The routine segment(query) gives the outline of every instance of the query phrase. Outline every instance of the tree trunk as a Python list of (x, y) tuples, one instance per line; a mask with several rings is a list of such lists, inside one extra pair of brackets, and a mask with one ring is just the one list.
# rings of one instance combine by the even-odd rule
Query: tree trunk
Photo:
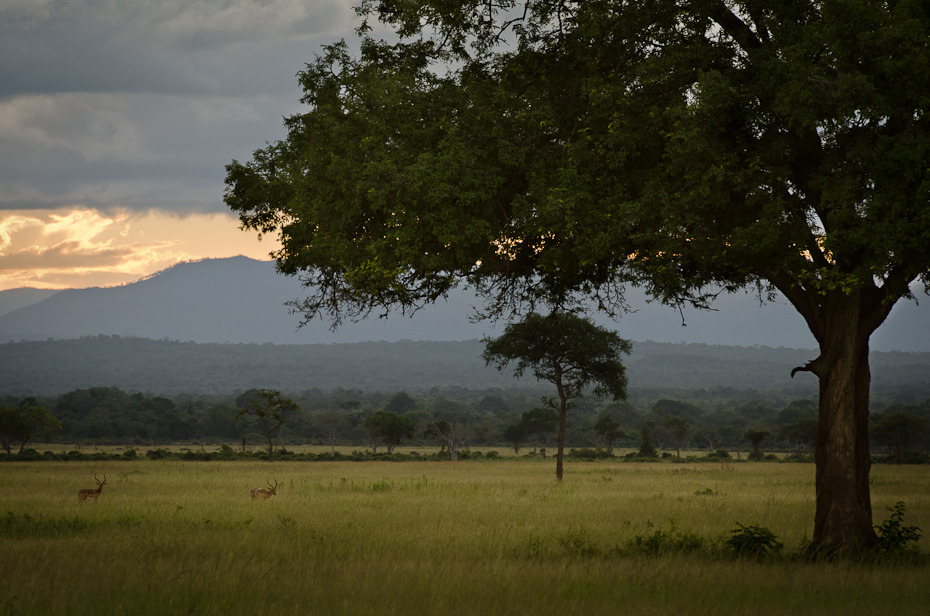
[(823, 326), (818, 337), (821, 355), (809, 366), (820, 381), (819, 412), (815, 454), (816, 466), (816, 514), (811, 550), (819, 553), (836, 554), (860, 554), (876, 548), (877, 538), (872, 523), (869, 480), (871, 462), (868, 431), (870, 377), (868, 340), (874, 328), (868, 326), (862, 318), (862, 299), (858, 293), (843, 295), (837, 294), (824, 300)]
[(557, 388), (559, 399), (559, 420), (556, 473), (558, 482), (563, 480), (563, 459), (569, 395), (563, 382), (564, 368), (558, 360), (552, 361), (552, 366), (555, 377), (554, 382)]
[(567, 409), (565, 401), (563, 399), (559, 413), (559, 429), (558, 438), (557, 461), (556, 472), (557, 480), (561, 481), (563, 477), (563, 460), (567, 413)]

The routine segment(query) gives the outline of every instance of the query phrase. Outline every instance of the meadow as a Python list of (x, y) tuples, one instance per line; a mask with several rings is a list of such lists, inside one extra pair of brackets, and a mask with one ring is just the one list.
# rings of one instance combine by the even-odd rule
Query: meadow
[[(810, 535), (814, 511), (814, 468), (812, 464), (568, 462), (563, 483), (555, 482), (553, 461), (522, 458), (455, 462), (195, 462), (145, 460), (102, 462), (11, 462), (0, 464), (0, 614), (421, 614), (472, 615), (561, 614), (819, 614), (924, 614), (930, 602), (930, 569), (925, 558), (874, 562), (809, 562), (795, 555)], [(874, 522), (885, 521), (894, 502), (906, 502), (905, 522), (930, 532), (930, 468), (880, 465), (872, 470)], [(764, 559), (737, 558), (722, 547), (738, 524), (769, 528), (785, 546), (781, 553)], [(99, 501), (78, 505), (77, 490), (94, 486), (94, 474), (108, 479)], [(249, 490), (277, 480), (277, 495), (266, 501), (251, 501)]]

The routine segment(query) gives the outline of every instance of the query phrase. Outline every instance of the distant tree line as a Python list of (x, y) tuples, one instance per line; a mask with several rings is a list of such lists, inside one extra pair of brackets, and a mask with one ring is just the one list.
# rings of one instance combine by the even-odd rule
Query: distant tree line
[[(389, 393), (337, 388), (327, 391), (312, 389), (286, 395), (267, 390), (264, 399), (258, 389), (234, 395), (211, 394), (168, 396), (127, 392), (115, 387), (92, 387), (50, 397), (0, 398), (0, 445), (7, 454), (15, 455), (26, 447), (40, 450), (45, 443), (73, 444), (77, 450), (99, 445), (154, 447), (177, 443), (230, 447), (239, 453), (303, 444), (362, 448), (374, 454), (395, 452), (399, 446), (436, 446), (437, 451), (454, 459), (459, 449), (483, 446), (508, 446), (518, 455), (542, 455), (554, 445), (558, 427), (558, 412), (541, 403), (537, 389), (490, 389), (440, 388), (412, 394), (405, 391)], [(765, 400), (745, 400), (745, 393), (727, 398), (685, 400), (661, 397), (640, 408), (629, 402), (579, 398), (568, 416), (565, 441), (577, 457), (603, 457), (611, 455), (679, 457), (683, 450), (725, 451), (737, 456), (761, 459), (775, 451), (802, 458), (812, 454), (817, 420), (816, 401), (804, 397), (779, 406)], [(872, 414), (872, 453), (878, 461), (905, 463), (930, 461), (930, 402), (890, 407)], [(270, 411), (264, 419), (254, 409)]]

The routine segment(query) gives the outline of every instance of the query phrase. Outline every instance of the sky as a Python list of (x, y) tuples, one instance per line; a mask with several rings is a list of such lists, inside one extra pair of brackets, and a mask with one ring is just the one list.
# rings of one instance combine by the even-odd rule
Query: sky
[(284, 137), (282, 118), (301, 111), (296, 75), (326, 43), (352, 38), (357, 19), (351, 7), (357, 0), (160, 0), (151, 3), (120, 0), (0, 0), (0, 288), (76, 288), (125, 284), (183, 261), (241, 255), (268, 260), (275, 239), (240, 230), (238, 220), (222, 202), (226, 164), (233, 159), (248, 160), (254, 150)]
[[(159, 0), (151, 3), (126, 0), (0, 0), (0, 290), (28, 287), (50, 289), (113, 286), (130, 283), (183, 261), (238, 256), (266, 259), (276, 247), (275, 238), (240, 230), (238, 220), (223, 203), (225, 167), (231, 160), (249, 161), (254, 150), (284, 137), (283, 118), (301, 112), (300, 91), (296, 76), (324, 45), (344, 38), (351, 42), (359, 22), (352, 8), (359, 0)], [(921, 332), (902, 332), (885, 346), (910, 349), (916, 333), (921, 340), (916, 350), (930, 350), (930, 327)], [(895, 311), (918, 311), (911, 301)], [(919, 320), (926, 320), (926, 302), (921, 302)]]

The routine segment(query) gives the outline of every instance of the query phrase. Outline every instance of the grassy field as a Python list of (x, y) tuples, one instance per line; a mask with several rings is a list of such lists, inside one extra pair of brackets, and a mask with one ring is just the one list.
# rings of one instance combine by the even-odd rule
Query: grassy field
[[(140, 461), (125, 462), (9, 463), (0, 464), (0, 614), (473, 614), (481, 616), (519, 614), (754, 614), (924, 614), (930, 604), (930, 567), (920, 562), (812, 564), (791, 556), (810, 534), (814, 510), (813, 464), (635, 464), (616, 462), (568, 463), (564, 482), (557, 484), (552, 460), (512, 460), (439, 463), (332, 462), (299, 463)], [(875, 466), (872, 475), (875, 522), (884, 521), (896, 500), (907, 504), (904, 522), (930, 531), (930, 468)], [(759, 562), (726, 554), (721, 543), (739, 523), (769, 528), (785, 546), (782, 555)], [(99, 502), (78, 505), (77, 490), (94, 486), (94, 473), (108, 480)], [(250, 501), (249, 488), (264, 486), (266, 479), (278, 480), (277, 496), (267, 501)]]

